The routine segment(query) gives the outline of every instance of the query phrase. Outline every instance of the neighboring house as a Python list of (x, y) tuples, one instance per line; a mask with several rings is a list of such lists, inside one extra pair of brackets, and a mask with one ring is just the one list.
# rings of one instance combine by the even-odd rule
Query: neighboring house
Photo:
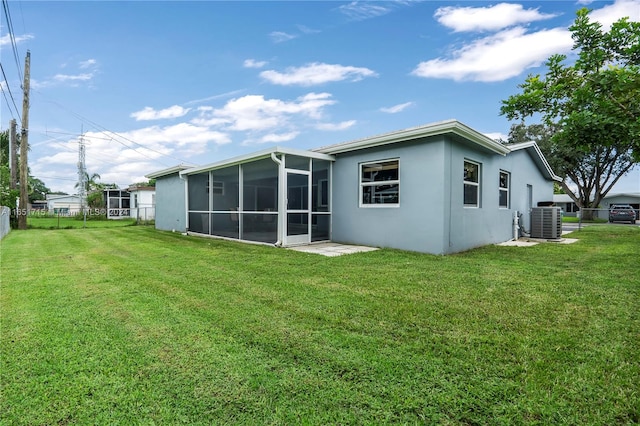
[(553, 195), (553, 181), (560, 180), (552, 171), (535, 142), (504, 146), (454, 119), (307, 151), (276, 147), (204, 166), (189, 168), (179, 166), (146, 175), (156, 180), (156, 228), (287, 246), (326, 241), (402, 249), (435, 254), (452, 253), (513, 238), (513, 219), (516, 212), (521, 212), (525, 231), (530, 227), (529, 211), (540, 203), (550, 203)]
[(52, 214), (70, 215), (75, 214), (81, 211), (83, 204), (80, 196), (76, 195), (55, 195), (47, 194), (46, 196), (47, 208), (48, 212)]
[[(617, 204), (627, 204), (632, 206), (636, 211), (636, 218), (640, 220), (640, 192), (633, 193), (610, 193), (605, 196), (599, 206), (595, 216), (602, 219), (608, 219), (608, 212), (611, 206)], [(567, 216), (575, 216), (580, 209), (567, 194), (555, 194), (552, 199), (557, 206), (561, 207)]]
[(104, 189), (104, 195), (107, 217), (107, 219), (117, 219), (130, 218), (131, 216), (130, 194), (127, 190), (119, 189)]
[(130, 195), (130, 216), (139, 220), (153, 220), (155, 216), (155, 187), (149, 186), (140, 186), (132, 185), (127, 190)]

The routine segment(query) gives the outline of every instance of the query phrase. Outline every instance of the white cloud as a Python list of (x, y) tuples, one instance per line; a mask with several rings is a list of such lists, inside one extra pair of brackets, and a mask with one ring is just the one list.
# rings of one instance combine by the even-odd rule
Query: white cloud
[(287, 142), (292, 140), (296, 138), (300, 133), (299, 131), (294, 131), (280, 134), (272, 133), (263, 136), (259, 139), (259, 143), (276, 143)]
[(607, 5), (590, 13), (590, 20), (600, 22), (603, 26), (604, 30), (608, 31), (613, 23), (623, 17), (629, 17), (629, 21), (640, 21), (640, 1), (636, 0), (616, 0), (613, 4)]
[(92, 79), (94, 75), (93, 73), (84, 73), (80, 74), (73, 75), (63, 74), (57, 74), (52, 78), (58, 82), (71, 82), (84, 81), (88, 81)]
[(187, 114), (190, 110), (190, 108), (185, 108), (181, 106), (177, 105), (172, 106), (161, 110), (156, 110), (151, 107), (145, 107), (144, 109), (130, 114), (130, 117), (134, 118), (138, 121), (151, 120), (168, 119), (181, 117)]
[(299, 30), (301, 32), (305, 34), (316, 34), (322, 32), (319, 30), (315, 30), (311, 28), (307, 27), (303, 25), (297, 25), (297, 27)]
[(351, 3), (339, 6), (338, 10), (352, 20), (359, 21), (381, 16), (391, 12), (392, 8), (386, 7), (379, 2), (357, 1), (352, 1)]
[(502, 3), (487, 7), (460, 7), (450, 6), (438, 8), (435, 13), (434, 16), (438, 22), (447, 27), (452, 28), (455, 32), (472, 31), (494, 31), (520, 24), (553, 18), (557, 15), (540, 13), (537, 9), (524, 9), (522, 5), (510, 3)]
[(356, 124), (356, 120), (350, 120), (337, 123), (319, 123), (314, 127), (319, 130), (330, 131), (338, 131), (348, 129)]
[(284, 32), (278, 31), (274, 31), (269, 34), (270, 37), (274, 43), (280, 43), (294, 39), (298, 37), (297, 35), (289, 34)]
[[(23, 41), (29, 40), (34, 38), (34, 36), (30, 34), (24, 34), (26, 35), (19, 36), (15, 36), (14, 38), (16, 43), (19, 43)], [(5, 34), (5, 35), (0, 37), (0, 46), (10, 45), (11, 43), (11, 38), (9, 34)]]
[(271, 83), (281, 85), (288, 85), (309, 86), (332, 82), (347, 80), (358, 81), (366, 77), (377, 76), (377, 73), (367, 68), (321, 63), (312, 63), (301, 67), (288, 67), (284, 73), (273, 70), (267, 70), (260, 73), (260, 76)]
[(526, 69), (540, 65), (552, 54), (570, 51), (573, 44), (569, 30), (559, 28), (546, 30), (527, 34), (525, 28), (517, 27), (484, 38), (480, 38), (452, 53), (451, 58), (437, 58), (420, 63), (412, 73), (418, 77), (451, 79), (458, 81), (468, 80), (488, 82), (501, 81), (519, 75)]
[(249, 131), (253, 132), (269, 130), (289, 126), (291, 118), (307, 117), (313, 119), (320, 119), (323, 115), (323, 108), (336, 102), (330, 99), (331, 95), (327, 93), (310, 93), (290, 102), (274, 99), (266, 99), (261, 95), (249, 95), (239, 98), (230, 100), (223, 108), (213, 109), (203, 108), (199, 110), (201, 116), (191, 122), (201, 126), (211, 126), (234, 131)]
[(496, 141), (502, 140), (507, 141), (508, 139), (508, 135), (500, 132), (491, 132), (489, 133), (484, 133), (484, 135)]
[[(188, 158), (196, 158), (211, 150), (211, 146), (223, 145), (231, 142), (230, 137), (225, 133), (189, 123), (180, 123), (172, 126), (153, 126), (120, 133), (104, 132), (87, 132), (83, 135), (86, 146), (86, 165), (89, 173), (98, 173), (101, 177), (100, 181), (108, 183), (117, 182), (121, 187), (144, 180), (144, 174), (180, 163), (185, 163)], [(69, 140), (48, 145), (58, 151), (32, 161), (31, 165), (35, 176), (42, 175), (61, 179), (56, 181), (56, 188), (71, 193), (75, 192), (73, 187), (78, 158), (78, 139)]]
[(246, 59), (242, 65), (246, 68), (260, 68), (264, 67), (267, 63), (266, 61), (259, 61), (252, 59)]
[(79, 64), (79, 68), (81, 69), (85, 69), (93, 67), (97, 65), (97, 61), (94, 59), (88, 59), (88, 60), (80, 62)]
[(390, 107), (386, 107), (380, 108), (380, 111), (387, 113), (393, 114), (398, 113), (415, 104), (413, 103), (415, 102), (405, 102), (407, 103), (400, 104)]

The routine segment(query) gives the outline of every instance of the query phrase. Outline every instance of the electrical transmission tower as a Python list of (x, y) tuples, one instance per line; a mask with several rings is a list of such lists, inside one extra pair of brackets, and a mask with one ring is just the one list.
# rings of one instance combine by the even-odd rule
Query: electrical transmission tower
[(79, 139), (79, 149), (78, 172), (78, 194), (80, 198), (81, 211), (85, 212), (85, 206), (87, 194), (86, 192), (87, 180), (87, 174), (85, 164), (85, 144), (84, 139), (82, 134)]

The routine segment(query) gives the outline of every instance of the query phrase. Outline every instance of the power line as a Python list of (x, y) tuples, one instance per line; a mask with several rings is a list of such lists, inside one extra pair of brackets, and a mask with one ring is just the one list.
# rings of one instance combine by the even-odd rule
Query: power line
[[(181, 163), (187, 163), (186, 160), (175, 157), (141, 144), (126, 137), (116, 132), (114, 132), (99, 124), (69, 109), (57, 102), (49, 99), (48, 102), (52, 103), (82, 121), (88, 124), (100, 133), (101, 133), (108, 137), (115, 142), (120, 144), (126, 148), (134, 150), (139, 154), (154, 161), (166, 166), (166, 164), (156, 158), (154, 158), (141, 152), (136, 148), (128, 145), (117, 138), (121, 139), (148, 151), (154, 152), (164, 157), (170, 158)], [(45, 97), (42, 93), (38, 91), (39, 94)]]
[(23, 79), (22, 68), (21, 68), (15, 35), (13, 28), (13, 25), (9, 9), (7, 0), (2, 0), (4, 12), (6, 19), (8, 31), (12, 45), (12, 49), (18, 72), (19, 77), (22, 82)]
[[(6, 85), (8, 91), (14, 107), (17, 115), (20, 120), (21, 120), (19, 110), (16, 104), (15, 99), (11, 91), (5, 72), (4, 68), (0, 62), (0, 69)], [(11, 109), (11, 105), (10, 105), (3, 87), (0, 84), (0, 88), (2, 91), (10, 111), (13, 118), (15, 118)]]

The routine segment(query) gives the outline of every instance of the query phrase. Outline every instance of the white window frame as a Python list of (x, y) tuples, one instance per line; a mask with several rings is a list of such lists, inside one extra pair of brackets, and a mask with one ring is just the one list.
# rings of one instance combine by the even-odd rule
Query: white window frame
[[(511, 177), (511, 173), (504, 170), (499, 170), (499, 192), (498, 207), (501, 209), (510, 209), (510, 195)], [(506, 193), (506, 205), (500, 205), (500, 196), (503, 192)], [(503, 174), (506, 175), (506, 188), (503, 188), (500, 184), (501, 178)]]
[[(395, 208), (399, 207), (400, 183), (400, 162), (399, 158), (391, 158), (382, 160), (364, 162), (358, 164), (359, 194), (358, 192), (359, 200), (359, 207), (364, 208)], [(397, 162), (398, 166), (398, 179), (396, 180), (383, 181), (365, 182), (362, 181), (363, 173), (363, 168), (368, 165), (377, 164), (389, 163), (392, 162)], [(370, 186), (393, 185), (398, 184), (398, 203), (364, 203), (363, 200), (364, 187)]]
[[(465, 179), (463, 173), (463, 202), (464, 208), (481, 208), (481, 195), (482, 167), (481, 163), (471, 160), (465, 158), (463, 164), (463, 172), (465, 163), (473, 164), (477, 166), (477, 182), (469, 181)], [(468, 204), (464, 203), (464, 190), (466, 186), (472, 186), (476, 187), (477, 195), (477, 204)]]
[(224, 196), (224, 182), (220, 181), (217, 181), (213, 180), (212, 183), (211, 190), (212, 188), (212, 193), (213, 195), (217, 195)]

